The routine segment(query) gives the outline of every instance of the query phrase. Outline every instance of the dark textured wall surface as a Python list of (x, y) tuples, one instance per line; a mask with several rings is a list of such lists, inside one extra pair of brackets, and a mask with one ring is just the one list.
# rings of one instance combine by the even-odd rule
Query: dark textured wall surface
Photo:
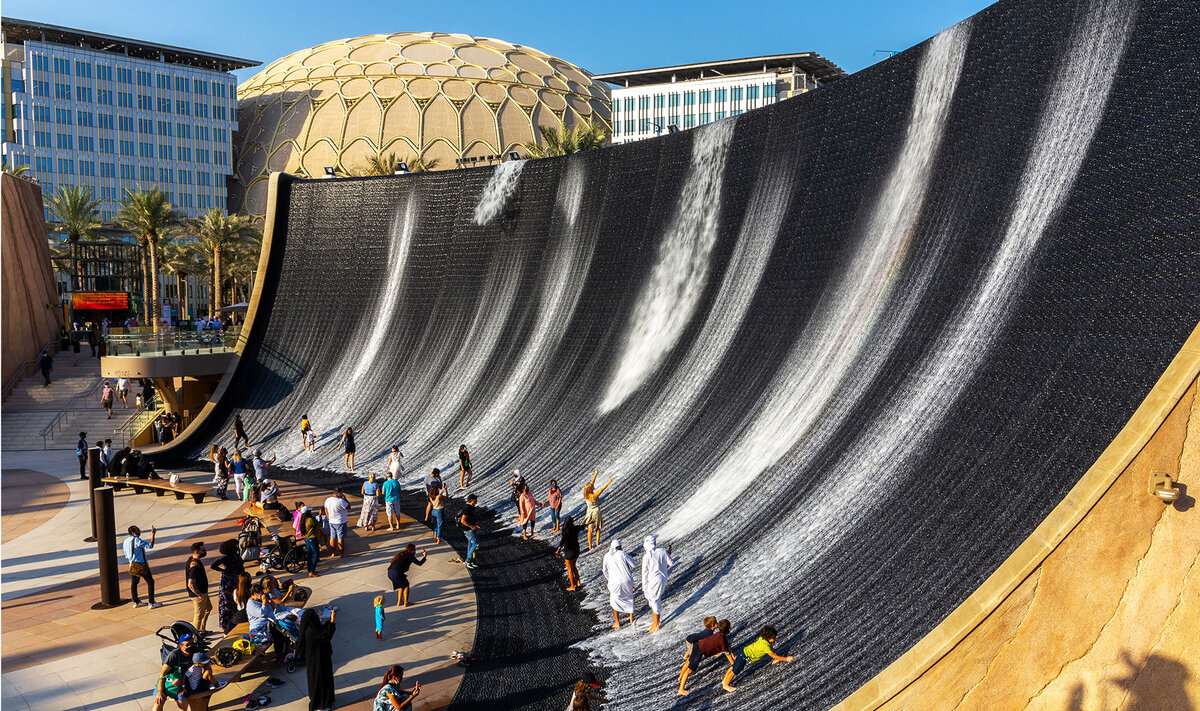
[(56, 338), (62, 321), (58, 295), (52, 271), (44, 221), (41, 188), (31, 182), (6, 174), (2, 176), (3, 218), (3, 298), (2, 369), (2, 378), (6, 382), (23, 362), (37, 357), (42, 348)]
[[(751, 642), (757, 626), (773, 622), (795, 664), (755, 671), (728, 700), (717, 686), (717, 664), (701, 669), (681, 707), (764, 708), (786, 695), (789, 709), (832, 706), (909, 648), (971, 593), (1041, 521), (1121, 428), (1200, 318), (1198, 7), (1195, 2), (1006, 0), (910, 51), (806, 96), (693, 131), (564, 159), (416, 176), (293, 182), (248, 354), (215, 414), (186, 444), (202, 454), (212, 437), (228, 438), (233, 411), (283, 466), (339, 468), (336, 438), (346, 426), (358, 427), (359, 471), (381, 470), (386, 448), (401, 442), (413, 481), (431, 466), (450, 466), (462, 441), (472, 448), (482, 503), (511, 522), (506, 473), (519, 466), (542, 498), (552, 476), (568, 490), (564, 508), (582, 516), (581, 488), (595, 468), (616, 480), (603, 498), (605, 547), (617, 535), (635, 555), (649, 532), (676, 547), (662, 631), (648, 636), (641, 597), (638, 629), (598, 630), (581, 645), (609, 669), (613, 709), (671, 707), (683, 638), (708, 613), (731, 619), (737, 645)], [(460, 704), (517, 703), (511, 685), (545, 688), (536, 671), (546, 657), (513, 678), (464, 684)], [(608, 616), (599, 550), (581, 557), (588, 606)], [(480, 636), (520, 630), (520, 611), (481, 606)], [(293, 432), (307, 413), (323, 438), (316, 454), (298, 454)], [(529, 708), (565, 707), (567, 690), (524, 700)], [(529, 596), (524, 609), (530, 617), (553, 615), (555, 602)]]

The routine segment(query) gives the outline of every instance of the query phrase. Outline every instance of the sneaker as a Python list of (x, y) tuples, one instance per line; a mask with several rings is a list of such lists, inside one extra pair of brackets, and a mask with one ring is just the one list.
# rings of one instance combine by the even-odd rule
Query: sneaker
[(475, 569), (478, 567), (474, 562), (468, 561), (464, 563), (465, 567), (469, 568), (470, 569)]
[(132, 603), (132, 607), (137, 608), (142, 606), (142, 603), (139, 601), (135, 601)]
[(150, 609), (155, 609), (163, 607), (163, 603), (159, 602), (154, 602), (149, 604)]
[(230, 682), (226, 680), (221, 680), (216, 682), (215, 686), (212, 687), (217, 690), (221, 689), (228, 685)]
[(280, 679), (273, 677), (269, 677), (267, 681), (268, 686), (272, 688), (277, 688), (283, 686), (286, 682)]

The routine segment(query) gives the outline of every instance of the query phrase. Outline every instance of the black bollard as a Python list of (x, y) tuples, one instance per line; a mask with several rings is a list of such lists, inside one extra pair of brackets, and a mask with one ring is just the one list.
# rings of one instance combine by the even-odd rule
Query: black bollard
[[(88, 451), (87, 467), (88, 471), (89, 489), (89, 500), (94, 501), (91, 496), (91, 492), (93, 492), (102, 485), (101, 479), (105, 474), (101, 465), (100, 456), (100, 448), (96, 447), (91, 447)], [(94, 504), (91, 507), (91, 536), (84, 538), (85, 542), (95, 542), (97, 539), (97, 516)]]
[(114, 504), (114, 489), (110, 486), (103, 486), (92, 491), (92, 509), (95, 515), (98, 537), (97, 547), (99, 570), (99, 578), (101, 601), (92, 609), (104, 609), (123, 604), (126, 601), (120, 599)]

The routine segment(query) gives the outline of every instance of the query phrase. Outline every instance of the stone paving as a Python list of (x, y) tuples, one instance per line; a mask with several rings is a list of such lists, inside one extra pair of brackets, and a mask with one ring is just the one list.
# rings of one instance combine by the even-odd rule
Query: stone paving
[[(90, 531), (85, 482), (79, 479), (73, 450), (3, 453), (3, 554), (0, 558), (2, 689), (0, 703), (6, 711), (28, 709), (151, 709), (151, 689), (158, 675), (160, 641), (153, 632), (177, 619), (191, 619), (191, 605), (184, 592), (182, 569), (192, 541), (205, 540), (213, 554), (220, 541), (237, 535), (241, 504), (208, 499), (202, 504), (122, 490), (114, 499), (119, 531), (136, 522), (147, 535), (150, 524), (158, 526), (159, 536), (150, 557), (160, 609), (134, 608), (128, 604), (106, 610), (90, 609), (99, 599), (94, 545), (82, 542)], [(383, 670), (395, 663), (406, 667), (406, 682), (420, 680), (424, 688), (414, 708), (431, 710), (447, 707), (459, 686), (463, 669), (452, 662), (450, 652), (472, 648), (476, 616), (474, 588), (457, 556), (445, 543), (434, 546), (429, 528), (407, 518), (400, 533), (352, 529), (346, 558), (322, 558), (317, 579), (299, 575), (296, 580), (312, 590), (311, 606), (335, 604), (339, 607), (334, 659), (338, 708), (369, 708)], [(212, 709), (236, 709), (247, 694), (270, 694), (272, 708), (307, 709), (306, 685), (303, 667), (290, 675), (267, 661), (253, 665), (241, 681), (214, 696)], [(408, 541), (428, 548), (430, 559), (424, 566), (412, 568), (411, 607), (398, 609), (385, 572), (388, 560)], [(310, 487), (280, 481), (282, 500), (320, 501), (326, 493)], [(374, 596), (386, 594), (385, 641), (374, 639)], [(285, 686), (269, 690), (264, 683), (268, 675), (285, 679)], [(185, 473), (184, 480), (206, 484), (205, 473)], [(121, 594), (128, 597), (129, 585), (121, 559)], [(358, 500), (352, 498), (351, 524), (357, 521)], [(215, 607), (216, 572), (209, 573)], [(209, 628), (218, 626), (214, 608)]]

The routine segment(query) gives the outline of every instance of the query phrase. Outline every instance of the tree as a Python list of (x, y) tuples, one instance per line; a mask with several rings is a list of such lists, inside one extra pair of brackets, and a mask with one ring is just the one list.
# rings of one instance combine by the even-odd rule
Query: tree
[[(230, 258), (226, 260), (227, 266), (226, 270), (230, 280), (230, 290), (231, 304), (244, 300), (249, 301), (249, 286), (251, 286), (258, 267), (259, 256), (261, 249), (261, 236), (255, 235), (248, 238), (243, 246), (231, 253)], [(244, 299), (239, 293), (244, 294)]]
[(29, 166), (24, 164), (19, 165), (15, 164), (7, 157), (3, 158), (2, 171), (16, 177), (27, 179), (31, 177), (29, 174)]
[(567, 129), (565, 125), (551, 126), (538, 126), (538, 131), (542, 139), (540, 145), (537, 139), (520, 144), (531, 158), (542, 158), (574, 154), (602, 147), (607, 143), (609, 136), (605, 128), (599, 124), (588, 122), (581, 122), (572, 129)]
[(135, 192), (126, 190), (126, 196), (115, 219), (133, 234), (148, 255), (148, 260), (143, 277), (144, 284), (148, 281), (149, 285), (145, 306), (146, 322), (152, 324), (156, 334), (160, 329), (160, 321), (155, 312), (159, 304), (159, 259), (158, 254), (159, 242), (170, 238), (170, 230), (179, 223), (178, 217), (163, 192), (157, 189), (143, 191), (139, 189)]
[(90, 188), (83, 186), (59, 186), (55, 193), (49, 198), (47, 207), (52, 217), (58, 224), (61, 230), (66, 233), (70, 251), (72, 291), (82, 291), (82, 272), (79, 261), (79, 240), (84, 239), (93, 239), (95, 229), (100, 228), (99, 213), (100, 199), (94, 198)]
[(439, 164), (439, 160), (435, 158), (431, 159), (426, 159), (421, 156), (400, 158), (393, 151), (385, 154), (378, 153), (367, 160), (365, 164), (352, 173), (363, 176), (384, 175), (392, 175), (398, 170), (402, 162), (408, 165), (409, 172), (415, 173), (431, 171), (437, 168)]
[(219, 209), (213, 207), (202, 218), (186, 220), (185, 227), (186, 232), (197, 237), (206, 257), (210, 259), (212, 278), (212, 298), (210, 302), (210, 315), (216, 316), (222, 307), (222, 257), (225, 250), (245, 245), (254, 239), (259, 233), (258, 228), (254, 226), (251, 218), (243, 215), (228, 215)]
[(162, 252), (160, 260), (160, 265), (163, 271), (176, 276), (179, 287), (180, 318), (187, 317), (186, 306), (188, 302), (186, 294), (187, 276), (200, 273), (205, 268), (197, 253), (197, 245), (194, 241), (186, 240), (173, 240), (162, 245)]

